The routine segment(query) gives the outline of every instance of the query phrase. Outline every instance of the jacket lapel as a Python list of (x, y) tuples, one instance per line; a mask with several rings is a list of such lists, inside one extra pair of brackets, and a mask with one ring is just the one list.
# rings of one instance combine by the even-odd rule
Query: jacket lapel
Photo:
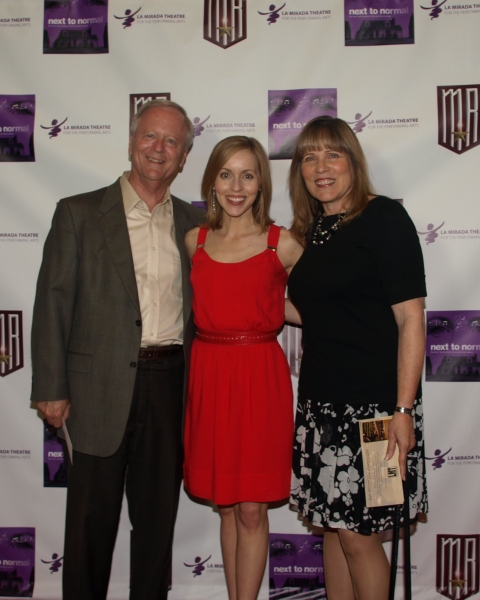
[(120, 277), (133, 303), (137, 309), (140, 317), (140, 308), (132, 254), (129, 235), (126, 221), (120, 184), (118, 179), (114, 184), (108, 187), (104, 196), (99, 206), (100, 213), (98, 223), (104, 237), (105, 242)]
[(176, 241), (179, 251), (181, 259), (182, 277), (183, 311), (184, 328), (186, 327), (190, 316), (191, 311), (192, 295), (190, 283), (190, 260), (184, 243), (184, 239), (187, 231), (193, 227), (189, 222), (186, 214), (182, 209), (181, 202), (172, 195), (172, 201), (174, 221)]

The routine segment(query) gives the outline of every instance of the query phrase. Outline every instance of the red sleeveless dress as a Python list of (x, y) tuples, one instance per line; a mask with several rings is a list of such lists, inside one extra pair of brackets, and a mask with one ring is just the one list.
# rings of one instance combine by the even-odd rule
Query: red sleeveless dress
[(284, 299), (287, 274), (276, 253), (280, 230), (279, 226), (271, 225), (268, 236), (268, 248), (261, 253), (239, 263), (224, 263), (213, 260), (202, 247), (209, 230), (200, 228), (197, 249), (192, 260), (191, 282), (193, 289), (193, 309), (198, 332), (192, 348), (185, 428), (185, 453), (184, 476), (185, 487), (190, 494), (224, 505), (247, 501), (256, 502), (269, 502), (289, 497), (293, 432), (293, 402), (290, 372), (285, 356), (275, 337), (284, 320)]

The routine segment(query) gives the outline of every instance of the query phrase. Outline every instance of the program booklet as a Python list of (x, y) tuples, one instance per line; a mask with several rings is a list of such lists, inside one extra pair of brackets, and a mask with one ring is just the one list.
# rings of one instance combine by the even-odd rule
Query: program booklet
[(388, 462), (384, 459), (387, 450), (389, 427), (392, 417), (382, 417), (384, 418), (367, 419), (359, 421), (366, 499), (367, 508), (403, 504), (404, 500), (401, 475), (398, 458), (399, 454), (397, 446), (393, 456)]

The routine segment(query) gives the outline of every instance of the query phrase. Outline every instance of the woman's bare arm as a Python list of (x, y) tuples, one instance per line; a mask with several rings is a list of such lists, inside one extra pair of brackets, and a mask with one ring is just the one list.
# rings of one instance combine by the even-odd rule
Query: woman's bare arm
[[(397, 407), (412, 408), (422, 371), (425, 348), (424, 298), (416, 298), (392, 306), (399, 333), (398, 346), (397, 376), (398, 382)], [(402, 478), (405, 479), (407, 454), (415, 445), (413, 418), (407, 414), (395, 412), (389, 430), (389, 442), (386, 457), (387, 461), (393, 455), (396, 444), (399, 448), (399, 459)]]

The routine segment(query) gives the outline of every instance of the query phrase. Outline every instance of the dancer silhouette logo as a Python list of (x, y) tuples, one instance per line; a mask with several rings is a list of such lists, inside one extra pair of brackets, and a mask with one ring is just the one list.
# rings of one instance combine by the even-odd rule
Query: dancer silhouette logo
[(443, 226), (446, 223), (443, 221), (439, 226), (433, 223), (429, 223), (426, 227), (426, 231), (417, 231), (417, 235), (425, 236), (424, 239), (427, 245), (435, 242), (439, 235), (438, 232)]
[(45, 564), (50, 565), (49, 568), (51, 574), (57, 573), (62, 567), (63, 555), (61, 558), (57, 553), (53, 553), (51, 557), (51, 560), (45, 560), (41, 559), (41, 562)]
[(68, 119), (68, 117), (64, 119), (59, 123), (58, 119), (54, 119), (51, 121), (51, 125), (47, 126), (41, 125), (42, 130), (43, 129), (48, 130), (48, 134), (50, 139), (57, 137), (62, 131), (62, 128), (61, 128)]
[(185, 566), (192, 569), (193, 577), (197, 577), (202, 575), (206, 568), (205, 565), (212, 555), (209, 555), (206, 559), (202, 559), (199, 555), (195, 558), (192, 564), (184, 563), (184, 567)]
[(452, 446), (446, 451), (442, 453), (442, 449), (435, 449), (433, 457), (429, 457), (425, 456), (426, 460), (432, 461), (432, 466), (434, 470), (440, 469), (446, 462), (446, 458), (452, 450)]
[(286, 2), (281, 6), (277, 8), (274, 4), (270, 4), (267, 11), (264, 12), (258, 11), (258, 14), (262, 15), (267, 17), (267, 21), (269, 25), (276, 23), (281, 16), (280, 11), (286, 6)]
[(133, 10), (129, 9), (125, 10), (124, 14), (119, 16), (115, 15), (113, 16), (117, 19), (122, 21), (123, 28), (125, 29), (131, 27), (135, 21), (135, 16), (141, 9), (141, 7), (136, 10)]

